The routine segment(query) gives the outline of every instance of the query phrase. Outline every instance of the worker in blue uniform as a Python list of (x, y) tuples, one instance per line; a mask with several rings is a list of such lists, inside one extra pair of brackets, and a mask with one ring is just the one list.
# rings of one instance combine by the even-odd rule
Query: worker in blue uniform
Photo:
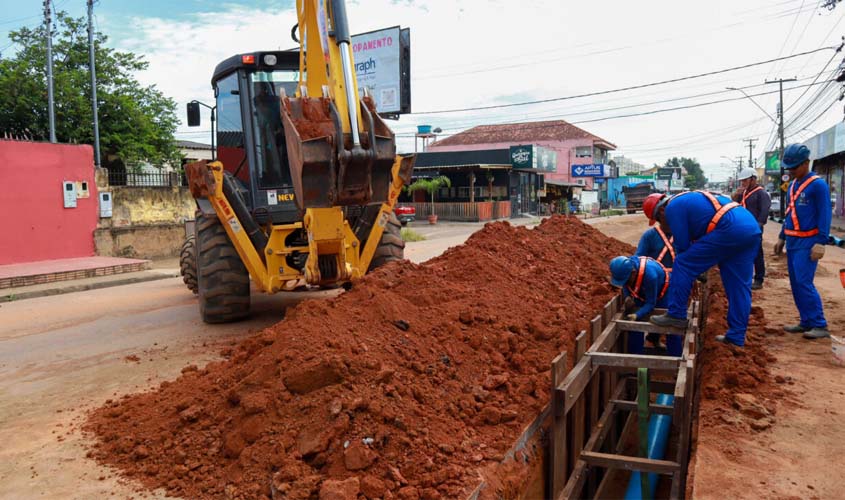
[(739, 204), (723, 196), (717, 196), (705, 191), (694, 191), (663, 198), (647, 215), (653, 225), (655, 221), (672, 232), (676, 256), (671, 274), (667, 314), (651, 316), (651, 322), (658, 325), (685, 328), (687, 324), (687, 305), (695, 278), (718, 264), (728, 303), (728, 331), (723, 335), (715, 336), (718, 341), (743, 347), (751, 305), (751, 288), (754, 262), (761, 239), (761, 230), (753, 215)]
[(832, 211), (829, 188), (825, 180), (810, 171), (810, 150), (802, 144), (792, 144), (785, 149), (782, 161), (783, 167), (788, 170), (792, 180), (787, 191), (787, 208), (779, 239), (774, 248), (775, 254), (780, 255), (786, 247), (789, 277), (794, 300), (800, 316), (800, 324), (783, 327), (788, 333), (803, 333), (804, 338), (811, 339), (825, 338), (830, 336), (823, 310), (822, 302), (813, 282), (818, 262), (824, 255), (829, 238)]
[[(665, 308), (667, 305), (670, 271), (657, 261), (649, 257), (637, 256), (628, 257), (620, 256), (611, 260), (610, 264), (611, 278), (611, 285), (622, 288), (623, 297), (633, 299), (635, 305), (639, 308), (634, 312), (627, 315), (626, 319), (633, 321), (645, 321), (656, 307)], [(642, 332), (629, 332), (628, 341), (628, 352), (635, 354), (642, 354), (644, 349), (644, 340)], [(667, 352), (673, 356), (680, 356), (682, 352), (683, 338), (679, 335), (669, 335), (667, 341)]]
[[(675, 257), (675, 251), (673, 247), (673, 237), (671, 232), (665, 230), (659, 225), (655, 225), (647, 230), (640, 238), (635, 255), (650, 257), (656, 260), (668, 268), (672, 267)], [(648, 198), (656, 198), (655, 205), (664, 195), (657, 193), (649, 195), (644, 206), (651, 201)]]

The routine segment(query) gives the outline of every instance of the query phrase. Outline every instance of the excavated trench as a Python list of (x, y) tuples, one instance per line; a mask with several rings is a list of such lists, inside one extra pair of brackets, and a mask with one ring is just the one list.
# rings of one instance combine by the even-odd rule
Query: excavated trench
[[(553, 217), (531, 230), (501, 222), (488, 224), (465, 243), (419, 266), (406, 262), (388, 265), (356, 283), (353, 289), (333, 299), (305, 301), (288, 312), (284, 321), (221, 353), (226, 359), (203, 367), (187, 366), (179, 378), (143, 393), (125, 396), (91, 412), (84, 428), (93, 438), (88, 456), (115, 469), (143, 489), (163, 489), (168, 495), (186, 498), (402, 498), (459, 498), (468, 496), (482, 481), (487, 481), (484, 496), (510, 498), (524, 496), (530, 467), (500, 464), (513, 443), (549, 402), (550, 360), (561, 351), (573, 352), (574, 337), (616, 292), (606, 282), (608, 259), (634, 250), (573, 218)], [(711, 377), (766, 379), (718, 354), (702, 380), (703, 398), (724, 398), (720, 382)], [(710, 318), (724, 316), (715, 305)], [(750, 360), (767, 362), (752, 351)], [(705, 349), (723, 349), (705, 342)]]

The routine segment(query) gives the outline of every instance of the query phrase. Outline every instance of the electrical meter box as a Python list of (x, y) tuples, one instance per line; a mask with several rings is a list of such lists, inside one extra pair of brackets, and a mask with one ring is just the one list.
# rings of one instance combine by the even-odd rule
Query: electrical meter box
[(112, 217), (112, 198), (110, 192), (99, 192), (99, 200), (100, 218), (108, 218)]
[(77, 208), (77, 194), (76, 183), (72, 181), (63, 181), (63, 194), (64, 208)]

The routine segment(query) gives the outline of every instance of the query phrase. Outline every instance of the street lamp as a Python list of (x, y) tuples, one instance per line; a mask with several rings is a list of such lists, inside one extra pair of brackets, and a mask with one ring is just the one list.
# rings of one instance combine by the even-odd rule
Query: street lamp
[(747, 98), (765, 114), (773, 123), (778, 124), (777, 120), (773, 117), (762, 107), (749, 95), (743, 90), (739, 88), (733, 87), (726, 87), (727, 90), (735, 90), (740, 92)]

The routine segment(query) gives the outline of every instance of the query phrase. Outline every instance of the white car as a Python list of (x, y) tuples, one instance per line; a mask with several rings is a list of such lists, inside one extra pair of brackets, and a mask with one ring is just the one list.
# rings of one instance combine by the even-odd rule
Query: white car
[(780, 198), (779, 193), (775, 192), (769, 194), (771, 198), (771, 203), (769, 211), (769, 218), (777, 218), (781, 217), (781, 211)]

